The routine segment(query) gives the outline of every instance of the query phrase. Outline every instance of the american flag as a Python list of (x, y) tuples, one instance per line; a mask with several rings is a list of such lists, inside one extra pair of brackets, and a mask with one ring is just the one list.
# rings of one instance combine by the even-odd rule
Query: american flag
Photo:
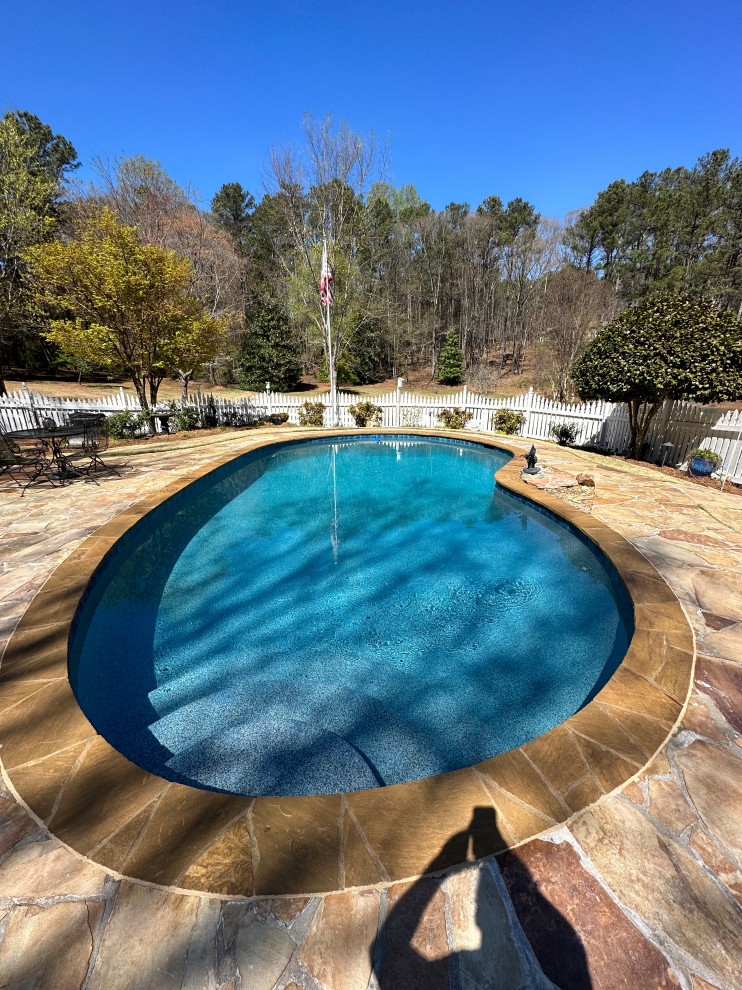
[(326, 306), (333, 304), (333, 295), (332, 284), (333, 278), (332, 271), (327, 260), (327, 251), (326, 242), (323, 245), (323, 251), (321, 275), (320, 293), (321, 305)]

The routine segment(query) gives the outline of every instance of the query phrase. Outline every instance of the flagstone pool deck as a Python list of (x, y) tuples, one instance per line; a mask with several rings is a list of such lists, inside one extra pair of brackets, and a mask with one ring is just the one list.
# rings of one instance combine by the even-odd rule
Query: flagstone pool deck
[[(172, 786), (140, 771), (113, 800), (100, 741), (68, 733), (66, 680), (54, 666), (17, 679), (18, 668), (32, 653), (22, 630), (32, 622), (50, 638), (40, 656), (63, 666), (64, 646), (53, 642), (70, 604), (41, 589), (59, 565), (56, 589), (79, 582), (96, 544), (85, 541), (107, 523), (111, 539), (180, 483), (259, 443), (307, 434), (283, 427), (239, 432), (109, 453), (123, 475), (56, 490), (0, 488), (0, 650), (23, 616), (23, 623), (0, 667), (0, 740), (5, 784), (0, 792), (0, 987), (162, 988), (258, 990), (547, 986), (543, 975), (566, 988), (742, 987), (742, 499), (586, 453), (541, 444), (540, 457), (558, 472), (593, 474), (596, 493), (564, 489), (559, 511), (602, 542), (624, 575), (638, 608), (653, 612), (651, 625), (640, 620), (635, 663), (621, 675), (632, 682), (555, 733), (555, 744), (501, 762), (499, 769), (442, 789), (423, 784), (401, 804), (382, 798), (332, 798), (306, 816), (276, 800), (259, 808), (224, 808), (224, 795), (208, 795), (196, 809)], [(696, 638), (695, 683), (685, 703), (694, 649), (688, 621)], [(451, 864), (501, 849), (502, 853), (450, 869)], [(15, 793), (30, 797), (35, 818), (16, 800)], [(118, 817), (113, 830), (105, 823), (112, 804)], [(470, 829), (460, 813), (476, 809)], [(178, 849), (177, 864), (162, 853)], [(524, 442), (502, 443), (524, 451)]]

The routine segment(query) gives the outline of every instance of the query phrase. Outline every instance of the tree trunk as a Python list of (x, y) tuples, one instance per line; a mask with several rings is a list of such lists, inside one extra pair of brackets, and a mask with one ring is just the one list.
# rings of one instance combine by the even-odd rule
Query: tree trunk
[[(146, 389), (146, 379), (141, 379), (137, 377), (131, 377), (140, 403), (142, 415), (150, 412), (150, 406), (147, 398)], [(148, 421), (148, 431), (152, 436), (154, 433), (154, 422), (150, 414)]]
[(634, 399), (627, 402), (629, 415), (631, 458), (636, 459), (641, 459), (643, 445), (652, 420), (662, 405), (662, 400), (654, 402), (650, 405), (642, 400)]
[(152, 437), (156, 434), (156, 428), (155, 419), (151, 412), (157, 407), (157, 396), (159, 387), (163, 379), (150, 377), (148, 377), (149, 387), (149, 402), (147, 406), (147, 410), (150, 414), (148, 424), (148, 431)]
[(180, 378), (181, 384), (181, 403), (186, 404), (188, 400), (188, 388), (189, 382), (193, 374), (193, 369), (185, 372), (180, 369), (176, 369)]
[(149, 380), (150, 406), (153, 410), (157, 405), (157, 401), (158, 391), (162, 381), (162, 378), (154, 378), (150, 377)]
[(149, 405), (146, 393), (146, 384), (144, 380), (137, 378), (132, 378), (136, 394), (140, 402), (141, 410), (144, 411), (149, 411)]

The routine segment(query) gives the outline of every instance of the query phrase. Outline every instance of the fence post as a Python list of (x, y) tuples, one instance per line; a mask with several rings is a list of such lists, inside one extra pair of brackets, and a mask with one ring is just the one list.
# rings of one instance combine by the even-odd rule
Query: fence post
[(396, 419), (395, 426), (400, 427), (401, 425), (401, 391), (404, 381), (402, 377), (397, 377), (396, 402)]
[(529, 437), (530, 421), (530, 416), (533, 403), (533, 387), (531, 386), (524, 398), (524, 419), (522, 436)]
[(37, 412), (33, 398), (33, 394), (29, 390), (25, 382), (22, 382), (22, 388), (24, 399), (30, 410), (32, 419), (36, 427), (40, 427), (41, 423)]
[[(609, 403), (605, 400), (601, 400), (600, 410), (599, 414), (600, 418), (600, 428), (596, 444), (599, 449), (603, 449), (606, 444), (605, 438), (607, 427), (609, 417), (613, 408), (613, 404)], [(596, 404), (596, 413), (597, 411), (597, 402)]]
[(649, 448), (646, 452), (648, 459), (657, 457), (658, 459), (662, 451), (661, 444), (665, 441), (667, 432), (672, 420), (672, 415), (675, 404), (673, 400), (665, 399), (659, 413), (655, 418), (649, 429), (645, 440), (649, 442)]
[(271, 385), (270, 381), (266, 381), (267, 405), (267, 412), (269, 418), (272, 414), (272, 406)]
[[(736, 439), (729, 447), (727, 451), (727, 455), (728, 460), (726, 464), (722, 464), (722, 471), (726, 468), (722, 482), (721, 488), (722, 492), (730, 474), (739, 467), (739, 472), (742, 477), (742, 457), (737, 456), (742, 453), (740, 445), (742, 442), (742, 413), (737, 412), (737, 417), (739, 424), (739, 428)], [(731, 426), (731, 414), (729, 414), (730, 421)]]

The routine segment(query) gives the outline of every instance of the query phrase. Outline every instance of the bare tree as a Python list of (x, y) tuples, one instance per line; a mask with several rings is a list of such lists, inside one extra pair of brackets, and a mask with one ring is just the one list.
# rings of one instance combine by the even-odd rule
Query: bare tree
[(570, 375), (571, 366), (600, 328), (612, 320), (617, 314), (618, 305), (612, 285), (606, 280), (598, 278), (594, 273), (567, 267), (551, 275), (545, 290), (541, 320), (542, 340), (538, 355), (542, 382), (550, 389), (555, 399), (563, 402), (572, 398)]
[[(364, 285), (362, 244), (365, 210), (363, 200), (372, 179), (380, 171), (381, 163), (373, 133), (364, 137), (341, 121), (336, 127), (330, 114), (318, 120), (307, 113), (302, 126), (304, 141), (302, 148), (275, 148), (271, 150), (265, 184), (281, 214), (294, 242), (280, 260), (295, 314), (310, 321), (320, 336), (329, 374), (333, 422), (337, 422), (337, 363), (354, 335), (363, 325), (369, 314), (363, 303)], [(326, 310), (321, 305), (319, 292), (323, 241), (327, 244), (328, 260), (333, 272), (334, 305)]]
[(182, 188), (167, 174), (161, 162), (137, 155), (132, 157), (120, 156), (108, 158), (95, 157), (91, 164), (99, 182), (88, 187), (88, 198), (100, 205), (107, 206), (115, 212), (121, 223), (137, 226), (143, 242), (168, 248), (172, 216), (185, 208), (197, 206), (197, 194), (192, 187)]
[[(220, 318), (227, 339), (236, 344), (243, 331), (245, 300), (244, 260), (238, 255), (229, 236), (213, 224), (207, 215), (193, 206), (188, 206), (175, 211), (168, 217), (166, 245), (191, 262), (193, 273), (191, 291), (210, 315)], [(188, 384), (199, 365), (192, 361), (189, 367), (175, 367), (181, 382), (183, 401), (187, 401)], [(210, 377), (214, 383), (214, 364), (220, 360), (218, 355), (209, 365)]]

